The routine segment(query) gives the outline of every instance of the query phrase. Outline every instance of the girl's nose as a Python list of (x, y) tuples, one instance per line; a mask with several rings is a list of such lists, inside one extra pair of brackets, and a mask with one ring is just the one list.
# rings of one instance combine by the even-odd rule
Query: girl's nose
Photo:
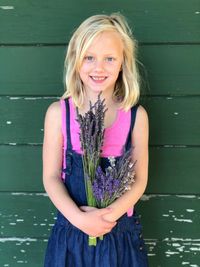
[(96, 60), (95, 63), (95, 69), (96, 71), (100, 71), (104, 69), (104, 62), (101, 60)]

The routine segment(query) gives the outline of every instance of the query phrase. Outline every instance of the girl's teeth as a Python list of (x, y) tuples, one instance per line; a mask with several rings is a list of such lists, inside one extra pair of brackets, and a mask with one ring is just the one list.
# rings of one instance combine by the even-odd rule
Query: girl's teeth
[(106, 78), (104, 77), (92, 77), (93, 80), (104, 80)]

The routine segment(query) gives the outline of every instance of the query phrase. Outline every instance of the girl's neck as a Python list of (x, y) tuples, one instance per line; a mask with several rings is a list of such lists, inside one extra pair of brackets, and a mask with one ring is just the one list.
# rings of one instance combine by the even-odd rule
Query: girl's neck
[[(101, 99), (105, 99), (105, 103), (107, 109), (108, 108), (118, 105), (118, 104), (113, 98), (113, 92), (111, 91), (107, 92), (102, 92), (101, 97), (100, 95)], [(89, 93), (89, 95), (86, 91), (86, 95), (84, 103), (83, 110), (85, 110), (85, 111), (89, 109), (89, 102), (90, 100), (93, 105), (97, 100), (98, 96), (99, 93)]]

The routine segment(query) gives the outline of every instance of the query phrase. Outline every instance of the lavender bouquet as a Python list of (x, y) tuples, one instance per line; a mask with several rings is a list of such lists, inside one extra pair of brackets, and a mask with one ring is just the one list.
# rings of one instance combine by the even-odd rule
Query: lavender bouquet
[[(105, 100), (100, 100), (100, 93), (97, 100), (93, 106), (90, 101), (90, 110), (83, 116), (80, 114), (77, 107), (77, 120), (80, 125), (80, 137), (81, 147), (83, 151), (82, 162), (83, 160), (84, 177), (87, 200), (89, 206), (101, 208), (106, 207), (132, 187), (135, 175), (134, 168), (135, 163), (132, 162), (132, 149), (124, 153), (116, 163), (115, 157), (109, 157), (110, 166), (106, 168), (104, 172), (100, 165), (100, 155), (104, 137), (104, 121), (106, 109), (104, 104)], [(94, 237), (89, 236), (89, 245), (96, 245), (97, 239)], [(102, 241), (103, 236), (99, 237)]]
[[(81, 147), (83, 151), (82, 161), (83, 163), (85, 187), (88, 205), (92, 207), (96, 207), (96, 199), (93, 193), (92, 186), (95, 179), (96, 174), (96, 170), (99, 165), (100, 158), (101, 148), (103, 144), (104, 132), (104, 123), (105, 113), (107, 109), (105, 107), (105, 99), (103, 100), (100, 99), (100, 93), (97, 100), (93, 106), (90, 101), (90, 108), (88, 112), (83, 116), (79, 113), (78, 108), (76, 109), (77, 113), (77, 120), (80, 125), (80, 139)], [(96, 237), (89, 236), (89, 245), (96, 245)]]

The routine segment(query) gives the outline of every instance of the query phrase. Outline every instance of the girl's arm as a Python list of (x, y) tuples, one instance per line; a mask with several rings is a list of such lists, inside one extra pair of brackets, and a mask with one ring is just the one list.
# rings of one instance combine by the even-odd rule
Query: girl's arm
[(104, 234), (106, 232), (110, 231), (115, 224), (115, 222), (109, 222), (103, 219), (103, 215), (112, 212), (108, 209), (94, 210), (88, 213), (81, 211), (74, 201), (72, 200), (67, 191), (61, 178), (62, 163), (63, 147), (63, 137), (61, 127), (61, 110), (59, 101), (58, 101), (51, 104), (48, 109), (46, 113), (44, 127), (43, 154), (43, 181), (44, 187), (51, 200), (57, 209), (74, 225), (86, 233), (90, 235), (96, 236)]
[(136, 119), (132, 136), (132, 146), (134, 147), (133, 152), (133, 160), (138, 162), (135, 165), (135, 173), (136, 171), (135, 181), (132, 186), (131, 190), (130, 190), (125, 193), (119, 198), (109, 205), (112, 209), (111, 213), (104, 216), (104, 219), (111, 221), (115, 221), (120, 217), (127, 212), (127, 210), (133, 206), (140, 199), (144, 192), (147, 185), (148, 175), (148, 147), (149, 131), (149, 127), (148, 116), (146, 110), (140, 105), (137, 110)]

